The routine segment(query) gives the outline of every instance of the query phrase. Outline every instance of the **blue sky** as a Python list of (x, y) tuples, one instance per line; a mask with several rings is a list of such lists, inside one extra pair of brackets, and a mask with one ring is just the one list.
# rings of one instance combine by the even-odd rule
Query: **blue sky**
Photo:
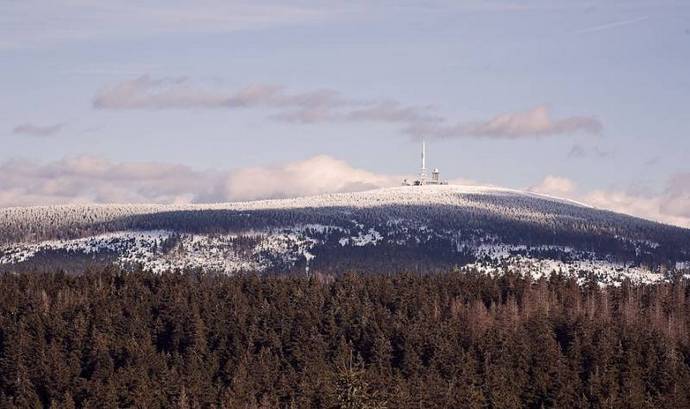
[[(336, 167), (349, 184), (332, 186), (320, 184), (306, 193), (388, 184), (416, 171), (420, 136), (430, 139), (429, 161), (449, 179), (527, 189), (582, 199), (595, 205), (684, 225), (690, 216), (689, 119), (690, 91), (690, 3), (677, 1), (530, 1), (260, 2), (119, 2), (109, 5), (83, 1), (0, 1), (0, 169), (7, 179), (0, 183), (0, 206), (88, 201), (128, 201), (229, 200), (302, 194), (305, 189), (274, 188), (251, 195), (227, 195), (229, 181), (248, 169), (277, 172), (306, 163)], [(203, 194), (187, 186), (166, 195), (148, 196), (150, 174), (129, 172), (115, 178), (107, 168), (177, 166), (209, 183)], [(100, 194), (93, 184), (123, 191), (133, 185), (138, 195)], [(261, 93), (261, 98), (243, 99), (248, 89)], [(96, 173), (85, 163), (101, 166)]]

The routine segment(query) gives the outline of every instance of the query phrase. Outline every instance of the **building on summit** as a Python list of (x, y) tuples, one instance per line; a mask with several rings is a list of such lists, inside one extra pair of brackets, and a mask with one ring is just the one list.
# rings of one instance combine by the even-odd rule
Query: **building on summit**
[(422, 138), (421, 161), (421, 166), (418, 180), (410, 181), (404, 179), (402, 184), (405, 186), (412, 186), (435, 185), (446, 185), (449, 183), (440, 179), (440, 172), (438, 168), (434, 168), (431, 174), (431, 179), (427, 179), (425, 158), (426, 148), (425, 140)]

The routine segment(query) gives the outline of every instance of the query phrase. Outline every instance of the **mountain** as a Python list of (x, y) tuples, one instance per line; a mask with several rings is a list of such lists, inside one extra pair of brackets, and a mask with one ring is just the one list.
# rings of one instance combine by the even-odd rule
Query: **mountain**
[(601, 283), (616, 284), (627, 278), (642, 282), (660, 281), (687, 272), (690, 262), (690, 230), (590, 207), (576, 202), (520, 191), (487, 187), (443, 185), (439, 186), (409, 186), (354, 193), (341, 193), (299, 198), (203, 205), (78, 205), (0, 209), (0, 271), (20, 271), (58, 266), (70, 271), (78, 271), (88, 265), (114, 263), (124, 268), (141, 267), (159, 272), (185, 268), (230, 273), (259, 272), (269, 274), (303, 273), (338, 274), (351, 271), (367, 273), (430, 272), (450, 269), (483, 271), (489, 274), (499, 274), (508, 270), (538, 276), (557, 271), (584, 279), (593, 277)]

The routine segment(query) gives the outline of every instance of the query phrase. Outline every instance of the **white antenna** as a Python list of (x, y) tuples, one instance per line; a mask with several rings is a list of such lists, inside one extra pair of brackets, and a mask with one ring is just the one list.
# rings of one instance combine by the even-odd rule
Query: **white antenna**
[(425, 184), (426, 178), (425, 156), (425, 140), (426, 139), (422, 138), (422, 144), (421, 159), (420, 180), (420, 184)]

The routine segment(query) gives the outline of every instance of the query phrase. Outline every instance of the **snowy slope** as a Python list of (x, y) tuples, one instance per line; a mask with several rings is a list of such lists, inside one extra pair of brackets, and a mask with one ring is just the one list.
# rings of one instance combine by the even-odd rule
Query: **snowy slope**
[(446, 185), (381, 189), (367, 192), (329, 194), (299, 198), (216, 204), (182, 205), (82, 205), (0, 209), (0, 267), (8, 270), (32, 264), (32, 260), (75, 259), (104, 259), (127, 268), (137, 265), (157, 271), (179, 268), (194, 268), (232, 273), (251, 271), (323, 271), (336, 273), (351, 270), (429, 271), (460, 266), (495, 274), (510, 270), (525, 274), (541, 275), (556, 271), (583, 277), (590, 273), (598, 274), (600, 282), (614, 284), (628, 277), (641, 282), (666, 279), (670, 273), (690, 265), (690, 231), (637, 218), (596, 209), (576, 202), (513, 190), (488, 187)]
[[(24, 230), (39, 230), (48, 226), (62, 227), (89, 226), (116, 221), (126, 217), (164, 212), (206, 210), (225, 210), (244, 211), (339, 207), (363, 208), (388, 205), (399, 206), (417, 206), (432, 205), (463, 206), (478, 205), (485, 209), (500, 212), (506, 211), (490, 201), (469, 200), (475, 196), (527, 199), (543, 199), (551, 203), (587, 207), (576, 202), (542, 195), (501, 188), (457, 185), (440, 185), (434, 186), (389, 188), (363, 192), (327, 194), (307, 197), (212, 204), (154, 205), (125, 204), (121, 205), (76, 205), (19, 207), (0, 209), (0, 231), (18, 231), (17, 226), (21, 226)], [(539, 217), (539, 212), (524, 208), (518, 213), (513, 213), (512, 216)]]

